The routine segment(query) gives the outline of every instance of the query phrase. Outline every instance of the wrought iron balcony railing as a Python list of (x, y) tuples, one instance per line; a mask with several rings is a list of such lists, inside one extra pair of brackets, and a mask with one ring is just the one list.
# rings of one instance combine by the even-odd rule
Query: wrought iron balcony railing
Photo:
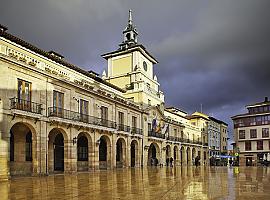
[(165, 135), (160, 133), (157, 133), (153, 131), (148, 131), (148, 136), (153, 137), (164, 139), (165, 139)]
[(42, 110), (42, 104), (40, 104), (25, 100), (14, 97), (10, 99), (10, 107), (11, 109), (15, 109), (29, 112), (39, 114), (41, 114)]
[(117, 127), (118, 132), (119, 131), (130, 132), (130, 126), (127, 126), (122, 124), (118, 124)]
[(116, 128), (116, 122), (104, 119), (91, 116), (68, 110), (62, 108), (54, 107), (49, 107), (48, 110), (48, 117), (56, 117), (70, 120), (87, 123), (89, 124), (107, 127), (110, 128)]
[(143, 135), (143, 133), (142, 129), (134, 127), (132, 127), (131, 130), (131, 134), (136, 134)]

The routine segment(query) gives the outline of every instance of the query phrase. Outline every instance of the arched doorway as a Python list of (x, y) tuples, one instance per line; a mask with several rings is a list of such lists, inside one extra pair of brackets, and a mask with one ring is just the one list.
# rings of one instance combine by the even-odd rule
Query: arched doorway
[(131, 143), (131, 151), (130, 149), (131, 155), (131, 167), (135, 167), (136, 165), (136, 161), (137, 161), (136, 157), (138, 156), (137, 153), (138, 155), (137, 149), (138, 151), (138, 144), (136, 140), (133, 140)]
[(33, 161), (35, 160), (36, 150), (35, 145), (36, 147), (36, 141), (32, 130), (35, 130), (27, 124), (23, 123), (16, 123), (11, 127), (10, 132), (10, 158), (9, 156), (10, 164), (9, 162), (10, 170), (10, 174), (13, 175), (31, 175), (34, 171)]
[(64, 139), (62, 133), (58, 133), (55, 138), (54, 143), (54, 170), (57, 171), (64, 171)]
[(81, 132), (78, 136), (77, 143), (77, 171), (88, 171), (89, 167), (89, 163), (88, 165), (89, 159), (89, 153), (88, 140), (86, 136), (82, 133)]
[(148, 156), (148, 166), (156, 166), (158, 164), (160, 156), (159, 155), (159, 148), (157, 144), (155, 143), (151, 143), (150, 147), (149, 145)]
[(48, 158), (49, 172), (60, 172), (64, 171), (65, 167), (64, 165), (65, 155), (65, 148), (63, 131), (57, 128), (55, 128), (51, 130), (49, 134), (48, 149)]
[(103, 135), (102, 137), (101, 135), (99, 146), (99, 168), (101, 169), (105, 169), (110, 168), (111, 164), (110, 166), (110, 141), (108, 137)]
[(125, 156), (126, 158), (125, 153), (126, 150), (125, 146), (125, 142), (123, 138), (121, 138), (117, 140), (116, 147), (116, 167), (119, 168), (123, 168), (121, 167), (125, 166)]

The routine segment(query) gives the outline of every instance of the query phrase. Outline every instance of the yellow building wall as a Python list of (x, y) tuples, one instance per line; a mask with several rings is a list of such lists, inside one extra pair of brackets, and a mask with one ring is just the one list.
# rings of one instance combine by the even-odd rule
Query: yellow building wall
[(126, 87), (126, 85), (130, 84), (130, 77), (124, 76), (123, 77), (113, 78), (115, 79), (110, 79), (109, 82), (123, 89), (127, 88)]
[(117, 59), (113, 59), (112, 62), (112, 76), (115, 76), (128, 73), (132, 71), (132, 56), (130, 55), (128, 56)]

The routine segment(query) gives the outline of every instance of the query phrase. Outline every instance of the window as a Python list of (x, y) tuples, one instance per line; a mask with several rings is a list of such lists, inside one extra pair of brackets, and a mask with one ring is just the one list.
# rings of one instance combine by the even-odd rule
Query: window
[(107, 125), (108, 121), (108, 108), (104, 106), (101, 106), (101, 121), (103, 125)]
[(63, 114), (64, 100), (64, 94), (60, 92), (57, 91), (53, 91), (53, 110), (55, 115), (60, 116)]
[(20, 79), (18, 79), (18, 99), (21, 100), (29, 101), (30, 103), (31, 99), (31, 83)]
[(18, 79), (18, 89), (17, 93), (18, 101), (17, 107), (18, 105), (18, 109), (25, 110), (31, 110), (31, 83), (23, 80)]
[(182, 131), (181, 131), (181, 136), (182, 140), (184, 136), (184, 132)]
[(124, 131), (124, 113), (122, 112), (118, 112), (118, 116), (119, 130)]
[(80, 99), (80, 108), (81, 120), (84, 122), (88, 122), (88, 108), (89, 102), (85, 100)]
[(245, 130), (239, 130), (239, 139), (245, 139)]
[(137, 117), (133, 116), (132, 117), (132, 126), (133, 128), (137, 128)]
[(258, 140), (257, 143), (257, 150), (263, 150), (263, 140)]
[(26, 136), (25, 151), (25, 160), (28, 161), (32, 161), (32, 135), (30, 131)]
[(174, 136), (177, 137), (177, 129), (174, 129)]
[(80, 113), (86, 115), (88, 115), (88, 108), (89, 102), (85, 100), (80, 99)]
[(245, 151), (250, 151), (251, 149), (251, 141), (245, 141)]
[(148, 132), (151, 133), (152, 131), (151, 123), (148, 123)]
[(262, 128), (262, 137), (265, 138), (269, 137), (269, 128)]
[(257, 138), (257, 130), (255, 129), (250, 129), (250, 138)]

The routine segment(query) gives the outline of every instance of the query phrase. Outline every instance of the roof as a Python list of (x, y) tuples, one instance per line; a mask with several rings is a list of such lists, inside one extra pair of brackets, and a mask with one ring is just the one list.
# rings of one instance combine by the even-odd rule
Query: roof
[(268, 97), (265, 97), (265, 100), (263, 102), (259, 102), (252, 104), (246, 105), (247, 109), (249, 107), (254, 107), (266, 105), (270, 105), (270, 100), (269, 102)]
[(167, 107), (164, 109), (168, 111), (174, 109), (175, 110), (183, 113), (188, 114), (187, 112), (176, 107), (171, 106)]
[(146, 50), (146, 48), (141, 44), (135, 44), (124, 50), (119, 49), (119, 50), (114, 51), (106, 53), (102, 55), (101, 56), (106, 59), (110, 58), (111, 57), (116, 54), (116, 55), (120, 55), (125, 54), (128, 52), (132, 52), (136, 50), (139, 50), (142, 54), (146, 53), (152, 60), (155, 64), (159, 62)]
[[(47, 52), (15, 36), (11, 34), (6, 32), (7, 29), (8, 28), (0, 24), (0, 37), (2, 37), (13, 42), (26, 48), (49, 59), (57, 63), (65, 66), (80, 73), (93, 79), (98, 82), (102, 83), (112, 88), (122, 92), (126, 92), (126, 91), (104, 80), (98, 76), (93, 74), (97, 74), (97, 73), (92, 71), (88, 71), (84, 70), (77, 66), (68, 62), (63, 59), (59, 58), (59, 56), (56, 56), (52, 55), (52, 51)], [(57, 53), (53, 52), (56, 54), (59, 54)]]
[(220, 124), (224, 124), (224, 125), (228, 126), (228, 124), (224, 122), (213, 117), (209, 117), (209, 119), (216, 122)]
[(206, 120), (209, 121), (209, 119), (205, 117), (198, 115), (191, 115), (186, 117), (189, 119), (201, 118)]

